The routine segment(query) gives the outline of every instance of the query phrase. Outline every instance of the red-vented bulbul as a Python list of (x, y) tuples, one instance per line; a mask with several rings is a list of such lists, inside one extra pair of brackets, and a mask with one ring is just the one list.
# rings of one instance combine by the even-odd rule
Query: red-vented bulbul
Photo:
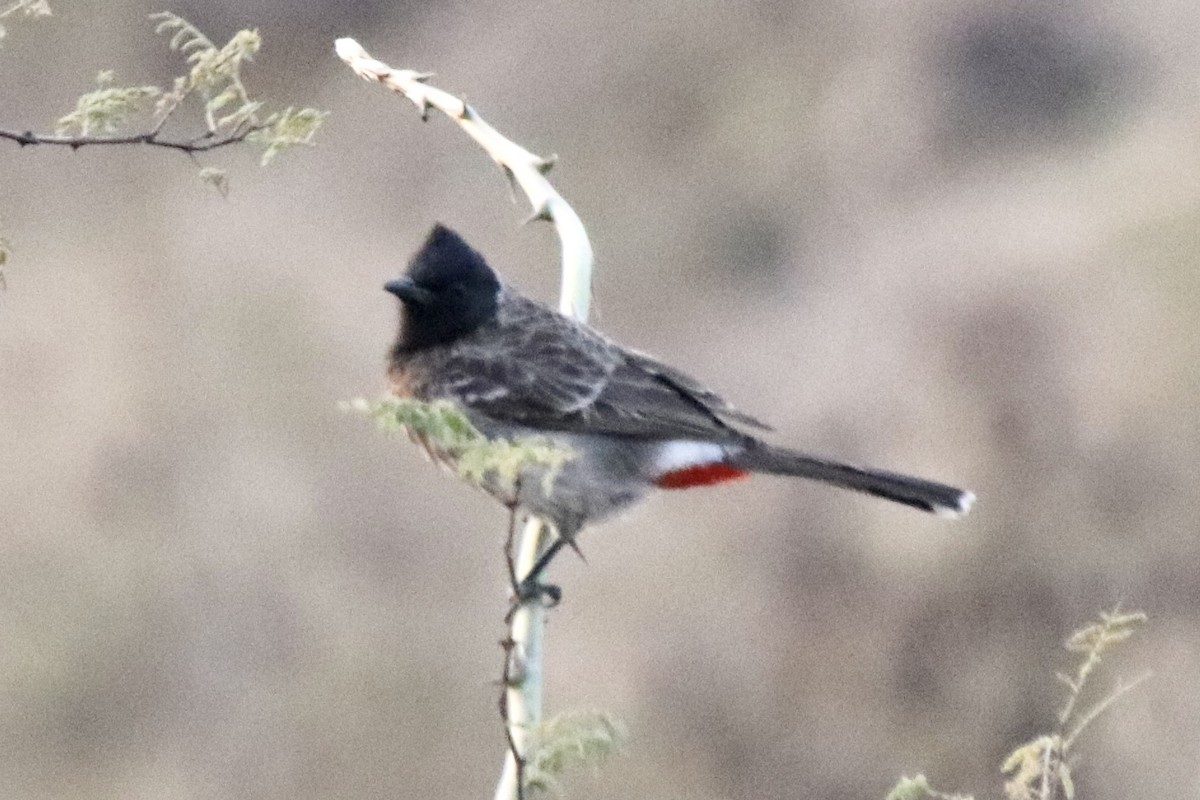
[[(974, 500), (973, 493), (916, 477), (851, 466), (767, 444), (745, 429), (768, 430), (766, 425), (737, 410), (689, 376), (642, 353), (622, 347), (589, 326), (569, 318), (503, 284), (481, 256), (455, 232), (438, 224), (412, 259), (404, 276), (384, 286), (401, 301), (399, 333), (390, 353), (389, 377), (395, 395), (426, 401), (448, 398), (458, 404), (477, 428), (489, 438), (543, 437), (575, 452), (551, 482), (542, 480), (544, 465), (531, 466), (518, 482), (519, 498), (498, 484), (483, 487), (503, 501), (553, 522), (559, 537), (528, 578), (535, 579), (556, 551), (589, 522), (600, 520), (634, 503), (656, 488), (675, 489), (708, 485), (760, 473), (807, 478), (877, 496), (946, 517), (965, 515)], [(433, 458), (447, 460), (447, 453), (432, 452)]]

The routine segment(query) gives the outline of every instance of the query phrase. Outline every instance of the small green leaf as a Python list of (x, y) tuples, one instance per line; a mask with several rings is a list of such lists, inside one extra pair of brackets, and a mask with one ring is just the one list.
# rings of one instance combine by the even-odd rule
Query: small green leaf
[(220, 110), (225, 106), (238, 101), (240, 99), (237, 92), (231, 88), (227, 88), (215, 96), (206, 103), (206, 110), (214, 113)]
[(922, 773), (910, 778), (906, 776), (902, 777), (886, 796), (884, 800), (924, 800), (930, 795), (928, 781)]
[(222, 197), (227, 197), (229, 192), (229, 180), (226, 171), (222, 169), (214, 167), (203, 167), (198, 174), (199, 178), (204, 182), (214, 187)]
[(1059, 769), (1059, 777), (1066, 800), (1074, 800), (1075, 794), (1075, 789), (1070, 770), (1067, 764), (1061, 763)]
[(111, 87), (114, 74), (110, 71), (102, 71), (97, 76), (98, 89), (79, 97), (75, 110), (60, 118), (56, 124), (56, 130), (61, 136), (76, 130), (82, 137), (96, 133), (112, 134), (133, 114), (140, 110), (146, 101), (161, 96), (161, 88), (154, 86), (124, 87)]
[(261, 109), (262, 103), (257, 101), (251, 101), (244, 104), (231, 113), (215, 120), (215, 128), (236, 131), (244, 125), (254, 124), (257, 111)]
[(279, 153), (298, 145), (312, 146), (315, 135), (330, 113), (311, 108), (295, 109), (290, 107), (267, 118), (265, 129), (254, 133), (250, 138), (265, 147), (260, 162), (262, 166), (268, 165)]
[(52, 12), (47, 0), (21, 0), (18, 5), (26, 16), (34, 17), (51, 16)]
[(158, 12), (150, 15), (150, 19), (159, 21), (155, 28), (155, 33), (160, 35), (168, 33), (172, 33), (168, 46), (173, 50), (184, 52), (191, 50), (216, 50), (215, 44), (197, 28), (183, 18), (170, 12)]

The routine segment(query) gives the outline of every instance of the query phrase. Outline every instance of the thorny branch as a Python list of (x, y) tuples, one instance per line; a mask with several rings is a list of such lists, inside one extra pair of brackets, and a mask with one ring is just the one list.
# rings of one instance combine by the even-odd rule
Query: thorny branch
[(177, 150), (191, 155), (206, 152), (242, 142), (253, 134), (268, 129), (270, 125), (263, 123), (249, 126), (217, 139), (211, 132), (190, 140), (168, 140), (159, 138), (162, 121), (152, 130), (145, 133), (125, 136), (75, 136), (51, 134), (36, 134), (30, 131), (20, 132), (0, 129), (0, 139), (8, 139), (23, 147), (35, 145), (65, 146), (74, 150), (85, 146), (96, 145), (147, 145)]
[[(517, 790), (517, 800), (524, 800), (525, 774), (526, 760), (512, 732), (512, 722), (509, 711), (509, 698), (510, 690), (521, 683), (515, 674), (521, 670), (514, 669), (514, 663), (520, 651), (518, 644), (510, 634), (500, 641), (504, 656), (500, 686), (498, 706), (509, 750), (515, 769), (515, 779)], [(519, 580), (517, 569), (515, 550), (519, 512), (519, 507), (514, 500), (509, 509), (509, 525), (504, 547), (505, 562), (511, 589), (513, 596), (517, 597)], [(514, 489), (514, 497), (519, 496), (519, 483)]]
[[(476, 141), (501, 168), (506, 176), (527, 195), (533, 209), (531, 218), (552, 221), (562, 243), (562, 275), (559, 311), (582, 321), (586, 319), (590, 301), (592, 249), (580, 217), (545, 178), (555, 160), (541, 158), (500, 134), (463, 100), (428, 84), (431, 73), (395, 69), (374, 58), (354, 39), (342, 38), (335, 41), (336, 52), (362, 79), (377, 82), (411, 100), (426, 120), (430, 107), (442, 111)], [(505, 651), (500, 708), (508, 744), (507, 758), (495, 795), (496, 800), (524, 800), (530, 730), (541, 721), (542, 644), (546, 610), (538, 597), (517, 601), (507, 620), (510, 626), (509, 634), (501, 643)], [(527, 520), (513, 555), (516, 515), (515, 508), (510, 519), (510, 533), (506, 548), (506, 562), (512, 586), (519, 584), (518, 576), (528, 576), (549, 539), (549, 527), (536, 517)]]
[(524, 679), (524, 669), (517, 659), (523, 659), (521, 655), (522, 649), (519, 643), (510, 635), (500, 641), (504, 656), (498, 704), (500, 714), (504, 728), (510, 756), (514, 765), (516, 796), (517, 800), (525, 800), (525, 771), (527, 760), (513, 734), (513, 726), (509, 709), (509, 691), (519, 686)]
[[(509, 524), (504, 547), (505, 562), (511, 589), (514, 597), (518, 594), (520, 580), (517, 571), (515, 548), (517, 523), (519, 514), (519, 505), (514, 501), (509, 507)], [(519, 495), (520, 485), (518, 476), (514, 489), (514, 497)]]
[[(262, 164), (268, 163), (278, 152), (298, 144), (308, 144), (327, 114), (310, 108), (288, 109), (260, 117), (263, 102), (251, 99), (241, 77), (241, 69), (258, 50), (262, 42), (256, 30), (241, 30), (220, 47), (184, 18), (165, 12), (150, 15), (158, 23), (154, 32), (170, 36), (168, 47), (184, 56), (189, 68), (186, 74), (176, 78), (170, 90), (153, 85), (127, 87), (113, 86), (113, 72), (104, 70), (97, 77), (97, 88), (78, 98), (75, 109), (59, 119), (53, 135), (0, 128), (0, 138), (12, 141), (23, 147), (37, 145), (68, 147), (74, 150), (87, 146), (114, 145), (143, 145), (170, 149), (193, 156), (251, 140), (263, 146)], [(164, 127), (189, 98), (197, 96), (203, 103), (205, 132), (192, 138), (163, 137)], [(155, 101), (149, 128), (139, 134), (117, 133), (131, 116), (139, 115), (150, 100)], [(201, 176), (221, 189), (227, 184), (220, 170), (204, 169)]]

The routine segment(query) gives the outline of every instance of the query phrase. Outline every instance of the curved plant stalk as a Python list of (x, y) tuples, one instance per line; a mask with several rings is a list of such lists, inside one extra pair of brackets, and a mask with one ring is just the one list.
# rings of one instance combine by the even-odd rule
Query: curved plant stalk
[(452, 119), (481, 146), (527, 196), (532, 206), (532, 219), (544, 219), (553, 222), (562, 244), (562, 277), (559, 309), (562, 313), (584, 321), (589, 310), (593, 252), (583, 224), (577, 214), (544, 176), (554, 165), (556, 159), (537, 156), (504, 136), (483, 120), (469, 104), (454, 95), (427, 84), (433, 74), (408, 70), (397, 70), (373, 58), (352, 38), (341, 38), (334, 43), (337, 54), (362, 78), (375, 81), (411, 100), (426, 119), (430, 108), (440, 110)]
[[(369, 55), (359, 43), (348, 37), (336, 40), (335, 52), (363, 79), (375, 81), (413, 101), (425, 120), (431, 107), (448, 115), (489, 154), (516, 186), (528, 197), (533, 211), (531, 218), (552, 221), (562, 243), (562, 276), (559, 310), (564, 314), (585, 321), (589, 308), (593, 251), (579, 216), (544, 177), (554, 164), (554, 159), (541, 158), (505, 137), (481, 118), (475, 109), (460, 98), (426, 83), (433, 74), (393, 68)], [(537, 599), (522, 603), (511, 616), (509, 634), (504, 643), (506, 658), (501, 706), (510, 746), (495, 794), (496, 800), (513, 800), (524, 796), (524, 769), (532, 732), (542, 721), (542, 662), (546, 608)], [(512, 565), (518, 578), (527, 575), (550, 540), (547, 524), (533, 517), (523, 526)]]

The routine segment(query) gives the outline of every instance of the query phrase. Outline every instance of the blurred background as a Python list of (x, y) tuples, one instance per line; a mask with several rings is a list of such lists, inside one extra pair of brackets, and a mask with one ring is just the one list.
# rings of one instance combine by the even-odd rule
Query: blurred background
[[(263, 171), (249, 149), (202, 159), (232, 174), (228, 200), (203, 185), (187, 157), (143, 148), (55, 150), (0, 143), (0, 231), (16, 249), (0, 301), (0, 789), (6, 798), (169, 798), (490, 797), (504, 748), (495, 702), (506, 599), (503, 510), (336, 403), (383, 392), (383, 358), (395, 325), (394, 299), (381, 291), (436, 220), (455, 226), (515, 285), (552, 302), (557, 292), (558, 245), (549, 225), (518, 227), (527, 210), (484, 154), (453, 125), (357, 79), (331, 52), (334, 38), (349, 34), (392, 65), (429, 70), (520, 144), (562, 158), (551, 177), (587, 223), (597, 252), (595, 323), (616, 338), (683, 367), (777, 427), (776, 442), (969, 486), (980, 496), (975, 513), (958, 524), (812, 485), (769, 479), (662, 496), (583, 538), (589, 564), (565, 556), (551, 573), (567, 594), (549, 624), (547, 709), (605, 708), (631, 728), (628, 753), (601, 771), (568, 779), (568, 798), (881, 798), (901, 774), (924, 771), (938, 787), (998, 797), (1003, 755), (1054, 724), (1068, 632), (1115, 603), (1148, 610), (1152, 623), (1113, 663), (1117, 674), (1156, 673), (1079, 741), (1078, 794), (1091, 799), (1195, 797), (1200, 789), (1200, 271), (1200, 6), (1182, 2), (671, 2), (345, 3), (209, 0), (170, 5), (221, 43), (242, 27), (258, 27), (266, 44), (246, 78), (257, 96), (332, 111), (317, 148), (290, 153)], [(56, 2), (52, 19), (11, 22), (0, 56), (0, 128), (48, 131), (102, 69), (116, 69), (118, 84), (166, 83), (183, 68), (145, 17), (162, 3)]]

